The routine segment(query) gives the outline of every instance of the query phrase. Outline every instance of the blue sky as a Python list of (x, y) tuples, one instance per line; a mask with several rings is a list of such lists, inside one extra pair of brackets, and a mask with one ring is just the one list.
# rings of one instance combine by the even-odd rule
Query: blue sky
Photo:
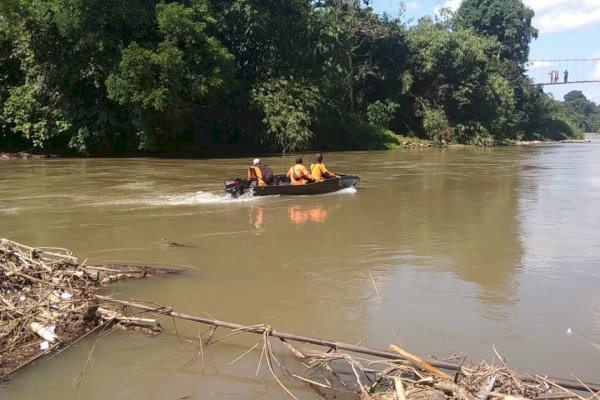
[[(600, 59), (600, 0), (524, 0), (524, 3), (536, 12), (532, 23), (539, 31), (538, 40), (533, 40), (530, 46), (530, 60), (589, 59)], [(562, 83), (564, 69), (569, 70), (569, 80), (600, 80), (600, 61), (592, 62), (577, 62), (559, 63), (546, 61), (531, 64), (529, 74), (538, 82), (548, 82), (550, 70), (559, 70)], [(440, 7), (449, 7), (456, 11), (462, 0), (406, 0), (405, 11), (402, 17), (402, 21), (415, 20), (426, 15), (434, 15)], [(594, 83), (544, 86), (544, 90), (553, 94), (557, 100), (563, 100), (564, 94), (572, 90), (581, 90), (588, 99), (600, 104), (600, 82)], [(371, 0), (371, 5), (378, 11), (398, 15), (401, 2), (397, 0)]]

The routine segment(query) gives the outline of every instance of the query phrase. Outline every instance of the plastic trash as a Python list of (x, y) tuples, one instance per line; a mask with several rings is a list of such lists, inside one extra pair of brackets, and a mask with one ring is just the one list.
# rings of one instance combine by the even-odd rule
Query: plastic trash
[(43, 350), (47, 350), (49, 347), (49, 343), (48, 341), (44, 341), (40, 343), (40, 349)]
[(32, 322), (30, 325), (30, 329), (39, 336), (49, 342), (52, 343), (58, 339), (58, 336), (54, 332), (55, 326), (53, 325), (47, 327), (37, 322)]

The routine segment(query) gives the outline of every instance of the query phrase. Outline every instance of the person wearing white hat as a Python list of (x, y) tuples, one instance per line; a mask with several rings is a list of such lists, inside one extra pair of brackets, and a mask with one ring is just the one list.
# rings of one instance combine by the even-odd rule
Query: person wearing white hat
[(267, 186), (267, 183), (264, 181), (261, 168), (261, 162), (259, 158), (257, 158), (253, 160), (253, 164), (248, 170), (247, 176), (249, 180), (256, 178), (257, 185), (260, 186)]

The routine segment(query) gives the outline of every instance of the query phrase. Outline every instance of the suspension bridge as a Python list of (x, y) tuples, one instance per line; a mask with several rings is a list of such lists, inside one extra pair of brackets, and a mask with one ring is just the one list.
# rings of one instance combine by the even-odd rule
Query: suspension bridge
[(587, 83), (600, 82), (600, 58), (592, 58), (590, 59), (573, 59), (551, 60), (530, 60), (526, 63), (527, 75), (532, 78), (534, 85), (560, 85), (580, 83)]

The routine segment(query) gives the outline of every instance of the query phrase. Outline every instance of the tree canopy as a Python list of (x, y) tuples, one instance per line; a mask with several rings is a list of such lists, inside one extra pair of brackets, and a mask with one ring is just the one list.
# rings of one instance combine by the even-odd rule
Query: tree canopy
[(524, 74), (530, 43), (538, 35), (531, 23), (534, 12), (519, 0), (464, 0), (456, 13), (441, 19), (424, 18), (410, 27), (399, 20), (375, 13), (368, 2), (351, 0), (221, 0), (129, 0), (13, 0), (0, 3), (0, 147), (25, 148), (91, 154), (111, 154), (136, 151), (176, 151), (234, 145), (248, 148), (288, 152), (317, 146), (331, 149), (384, 148), (397, 142), (399, 135), (430, 139), (438, 143), (463, 143), (490, 145), (520, 138), (573, 137), (583, 130), (598, 129), (598, 108), (581, 94), (571, 92), (563, 104), (542, 93)]

